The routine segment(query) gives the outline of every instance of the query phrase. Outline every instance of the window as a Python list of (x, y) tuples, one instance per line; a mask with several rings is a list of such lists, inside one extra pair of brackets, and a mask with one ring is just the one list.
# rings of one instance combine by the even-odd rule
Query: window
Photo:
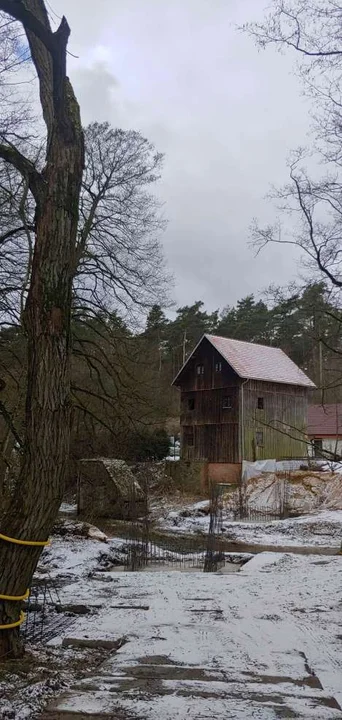
[(193, 411), (195, 408), (195, 399), (193, 398), (189, 398), (188, 401), (188, 409), (189, 411)]
[(323, 443), (321, 438), (316, 438), (312, 441), (314, 453), (314, 457), (322, 457)]
[(222, 370), (222, 361), (221, 363), (220, 361), (215, 363), (215, 372), (221, 372)]
[(256, 446), (258, 447), (262, 447), (264, 443), (263, 440), (263, 432), (261, 431), (257, 431), (256, 434), (256, 438), (255, 436), (256, 442)]
[(264, 398), (262, 397), (258, 397), (257, 400), (257, 407), (259, 410), (263, 410), (264, 408)]
[(202, 364), (198, 364), (196, 367), (196, 371), (198, 376), (203, 375), (204, 375), (204, 365)]
[(231, 396), (227, 396), (223, 398), (222, 404), (222, 408), (225, 409), (231, 409), (232, 407), (232, 400)]
[(185, 445), (190, 446), (194, 446), (194, 437), (193, 430), (191, 429), (189, 430), (187, 430), (184, 434), (184, 441)]

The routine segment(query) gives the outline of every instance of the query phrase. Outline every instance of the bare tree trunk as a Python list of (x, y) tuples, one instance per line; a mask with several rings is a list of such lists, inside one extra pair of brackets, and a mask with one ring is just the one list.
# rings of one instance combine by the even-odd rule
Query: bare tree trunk
[[(48, 134), (46, 167), (40, 175), (20, 153), (6, 146), (0, 146), (0, 156), (29, 178), (31, 191), (36, 199), (36, 237), (30, 286), (24, 316), (24, 324), (28, 340), (28, 367), (26, 409), (26, 431), (23, 462), (16, 489), (9, 509), (1, 521), (1, 532), (11, 537), (34, 541), (45, 541), (50, 533), (62, 499), (68, 464), (71, 416), (70, 387), (71, 343), (70, 334), (70, 320), (73, 276), (75, 271), (75, 253), (79, 200), (83, 166), (83, 137), (78, 106), (66, 73), (66, 49), (69, 29), (64, 17), (57, 32), (52, 33), (43, 0), (25, 0), (25, 5), (17, 0), (0, 0), (0, 8), (22, 22), (29, 41), (32, 57), (39, 78), (41, 103)], [(0, 540), (0, 594), (22, 596), (30, 585), (42, 548), (18, 545)], [(22, 652), (19, 629), (0, 630), (0, 657), (18, 657)], [(1, 601), (0, 606), (0, 624), (8, 624), (19, 620), (20, 602)]]

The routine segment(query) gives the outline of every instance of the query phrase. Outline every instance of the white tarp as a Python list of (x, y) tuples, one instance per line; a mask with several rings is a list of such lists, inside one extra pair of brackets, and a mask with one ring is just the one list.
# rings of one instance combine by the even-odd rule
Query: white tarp
[(294, 471), (299, 470), (302, 466), (306, 464), (306, 463), (305, 459), (292, 459), (288, 460), (276, 461), (276, 470), (279, 471)]
[(266, 460), (260, 460), (253, 462), (243, 461), (242, 468), (242, 477), (243, 481), (247, 481), (254, 477), (260, 476), (261, 474), (266, 472), (268, 473), (276, 471), (276, 459), (268, 459)]
[(299, 470), (304, 463), (304, 459), (294, 459), (278, 461), (274, 459), (267, 459), (265, 460), (259, 460), (254, 462), (244, 461), (242, 465), (242, 479), (247, 482), (252, 478), (257, 477), (265, 473), (274, 473), (277, 471), (281, 472), (288, 471), (294, 471)]

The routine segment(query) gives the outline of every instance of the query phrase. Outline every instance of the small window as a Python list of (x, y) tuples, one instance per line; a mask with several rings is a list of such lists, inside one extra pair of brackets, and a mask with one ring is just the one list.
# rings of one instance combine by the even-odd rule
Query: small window
[(198, 364), (196, 367), (196, 371), (198, 376), (200, 375), (204, 375), (204, 365), (202, 364)]
[(222, 404), (222, 408), (225, 409), (231, 409), (232, 407), (232, 400), (231, 396), (227, 396), (223, 398)]
[(217, 373), (222, 371), (222, 361), (221, 363), (220, 361), (215, 363), (215, 372), (217, 372)]
[(263, 447), (264, 443), (263, 436), (263, 432), (261, 431), (257, 431), (256, 434), (256, 446), (259, 447)]
[(188, 446), (194, 446), (194, 436), (193, 432), (187, 432), (184, 439), (185, 439), (185, 444)]
[(262, 397), (258, 397), (257, 400), (257, 407), (259, 410), (263, 410), (264, 408), (264, 398)]
[(189, 411), (193, 411), (195, 408), (195, 399), (193, 398), (189, 398), (188, 401), (188, 409)]
[(320, 438), (316, 438), (312, 441), (314, 452), (314, 456), (317, 457), (322, 457), (323, 443), (322, 439)]

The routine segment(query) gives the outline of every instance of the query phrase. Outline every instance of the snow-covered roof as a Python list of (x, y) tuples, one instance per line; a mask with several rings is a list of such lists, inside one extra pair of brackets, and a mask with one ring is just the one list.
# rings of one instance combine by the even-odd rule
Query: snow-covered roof
[(240, 378), (315, 388), (314, 384), (300, 368), (279, 348), (268, 346), (212, 335), (204, 335), (174, 380), (174, 384), (196, 350), (204, 339), (208, 340), (211, 344), (229, 364)]

